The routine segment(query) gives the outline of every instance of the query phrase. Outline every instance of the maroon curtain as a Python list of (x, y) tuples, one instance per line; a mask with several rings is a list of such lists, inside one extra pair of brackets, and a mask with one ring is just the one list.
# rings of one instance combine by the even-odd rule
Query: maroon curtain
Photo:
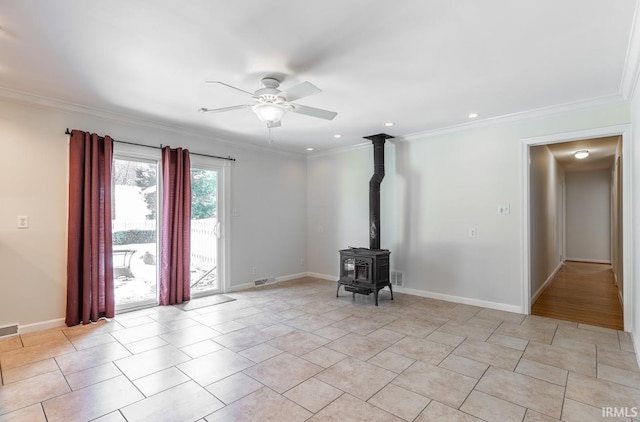
[(190, 300), (190, 232), (191, 210), (191, 191), (190, 160), (188, 150), (180, 148), (174, 149), (165, 146), (162, 150), (163, 191), (162, 204), (162, 240), (160, 276), (160, 305), (171, 305)]
[(66, 324), (70, 326), (95, 321), (102, 317), (112, 318), (115, 313), (114, 298), (111, 211), (111, 180), (113, 149), (113, 141), (109, 136), (102, 137), (73, 129), (70, 137), (69, 154), (69, 183), (67, 281), (67, 301)]

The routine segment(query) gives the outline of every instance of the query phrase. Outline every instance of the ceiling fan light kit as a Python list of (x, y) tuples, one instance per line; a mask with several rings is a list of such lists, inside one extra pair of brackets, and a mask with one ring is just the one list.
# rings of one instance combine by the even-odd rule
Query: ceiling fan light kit
[(245, 104), (213, 109), (203, 107), (198, 111), (205, 112), (212, 112), (216, 113), (230, 111), (245, 108), (250, 108), (256, 114), (260, 121), (266, 122), (268, 128), (272, 128), (281, 126), (280, 122), (287, 112), (293, 112), (327, 120), (333, 120), (338, 113), (331, 111), (297, 104), (292, 102), (299, 99), (322, 92), (319, 88), (309, 82), (303, 82), (290, 88), (284, 92), (279, 89), (280, 81), (272, 77), (266, 77), (261, 80), (263, 87), (259, 89), (253, 94), (240, 88), (235, 87), (220, 81), (207, 81), (207, 83), (214, 83), (222, 85), (250, 95), (256, 102), (253, 104)]
[(269, 123), (274, 123), (280, 121), (287, 111), (291, 109), (290, 105), (288, 106), (280, 104), (272, 103), (259, 103), (252, 106), (252, 110), (258, 117), (261, 121)]

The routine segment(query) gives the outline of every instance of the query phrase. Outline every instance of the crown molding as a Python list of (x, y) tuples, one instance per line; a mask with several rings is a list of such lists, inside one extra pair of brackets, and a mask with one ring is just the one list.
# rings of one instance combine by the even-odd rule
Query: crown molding
[(171, 132), (181, 135), (187, 135), (211, 142), (211, 141), (241, 150), (287, 156), (300, 159), (305, 158), (305, 154), (284, 150), (271, 146), (267, 147), (249, 143), (223, 139), (205, 130), (199, 130), (191, 127), (128, 115), (121, 113), (103, 110), (28, 93), (11, 89), (4, 87), (0, 87), (0, 101), (12, 102), (52, 110), (81, 114), (135, 126)]
[(577, 110), (591, 109), (600, 108), (617, 104), (626, 104), (627, 100), (620, 95), (616, 94), (592, 99), (567, 103), (503, 115), (446, 127), (442, 128), (409, 134), (401, 138), (406, 141), (412, 141), (447, 134), (469, 130), (487, 127), (495, 125), (551, 116), (559, 113)]
[(338, 155), (349, 152), (354, 151), (365, 149), (373, 145), (369, 142), (365, 142), (357, 144), (343, 147), (333, 148), (326, 151), (311, 154), (307, 155), (307, 161), (311, 160), (325, 157), (329, 156)]
[(620, 93), (624, 99), (628, 100), (631, 99), (637, 87), (640, 76), (640, 2), (637, 1), (634, 13), (634, 17), (632, 23), (623, 72), (620, 88)]

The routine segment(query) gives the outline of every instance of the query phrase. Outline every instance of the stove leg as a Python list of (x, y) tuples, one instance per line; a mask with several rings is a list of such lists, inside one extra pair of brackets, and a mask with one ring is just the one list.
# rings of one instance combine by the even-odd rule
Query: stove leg
[(339, 294), (340, 283), (337, 283), (336, 297), (340, 297), (339, 296), (338, 292)]
[(391, 300), (393, 300), (393, 292), (391, 284), (388, 285), (390, 286), (388, 286), (390, 290), (391, 294)]
[(375, 289), (375, 293), (374, 291), (375, 297), (375, 306), (378, 306), (378, 293), (379, 293), (378, 289)]

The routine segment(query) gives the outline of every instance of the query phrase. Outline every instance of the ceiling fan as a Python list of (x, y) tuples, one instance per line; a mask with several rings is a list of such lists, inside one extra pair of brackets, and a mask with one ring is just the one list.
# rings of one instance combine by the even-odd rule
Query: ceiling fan
[(219, 81), (206, 81), (206, 83), (213, 83), (222, 85), (231, 88), (249, 95), (249, 96), (256, 101), (252, 104), (244, 104), (220, 108), (209, 109), (204, 107), (199, 109), (200, 112), (214, 113), (223, 112), (246, 108), (250, 108), (258, 117), (261, 121), (266, 122), (268, 128), (280, 127), (282, 117), (289, 111), (309, 116), (329, 120), (333, 120), (338, 113), (331, 111), (302, 105), (292, 102), (300, 99), (322, 92), (319, 88), (309, 82), (303, 82), (284, 91), (278, 89), (281, 81), (273, 77), (265, 77), (261, 80), (263, 87), (252, 93)]

